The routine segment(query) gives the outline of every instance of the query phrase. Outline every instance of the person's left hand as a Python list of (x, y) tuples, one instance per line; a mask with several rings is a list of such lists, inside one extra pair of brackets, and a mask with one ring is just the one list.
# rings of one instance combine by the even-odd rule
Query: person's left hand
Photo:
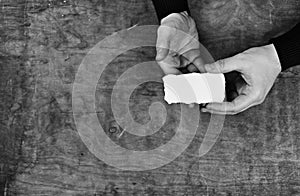
[(157, 49), (156, 61), (160, 66), (165, 74), (182, 74), (181, 69), (187, 69), (188, 72), (198, 71), (193, 64), (197, 64), (200, 72), (204, 71), (202, 66), (204, 65), (203, 60), (200, 53), (200, 45), (198, 39), (198, 34), (195, 21), (189, 16), (187, 12), (182, 12), (180, 13), (174, 13), (169, 15), (161, 20), (161, 24), (158, 29), (157, 34), (157, 41), (156, 45)]
[(211, 103), (207, 104), (205, 108), (201, 108), (203, 112), (208, 112), (218, 114), (231, 114), (231, 115), (239, 113), (253, 106), (261, 104), (264, 100), (272, 87), (277, 77), (281, 71), (281, 67), (279, 59), (275, 48), (273, 44), (265, 46), (259, 47), (249, 49), (244, 52), (229, 58), (220, 60), (212, 64), (208, 64), (204, 66), (206, 72), (213, 73), (226, 73), (230, 72), (235, 71), (239, 72), (241, 77), (234, 81), (237, 89), (236, 93), (236, 97), (233, 101), (229, 102), (217, 103)]

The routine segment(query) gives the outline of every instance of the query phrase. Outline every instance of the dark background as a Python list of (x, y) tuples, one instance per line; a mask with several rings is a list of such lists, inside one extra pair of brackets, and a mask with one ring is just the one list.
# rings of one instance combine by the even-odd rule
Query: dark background
[[(125, 172), (109, 166), (91, 154), (80, 139), (73, 120), (71, 104), (72, 97), (71, 92), (76, 71), (85, 54), (100, 40), (116, 31), (130, 27), (136, 24), (142, 25), (158, 23), (151, 0), (53, 0), (49, 1), (33, 0), (0, 0), (0, 195), (300, 195), (300, 103), (300, 67), (295, 67), (281, 74), (264, 103), (238, 115), (226, 117), (224, 128), (217, 142), (209, 153), (200, 158), (193, 156), (193, 152), (198, 148), (210, 115), (202, 115), (197, 137), (186, 151), (173, 162), (161, 168), (150, 171), (138, 172)], [(250, 47), (265, 44), (271, 37), (287, 31), (300, 20), (300, 0), (190, 0), (189, 5), (199, 30), (200, 40), (216, 59), (224, 58), (242, 51)], [(114, 82), (123, 71), (136, 63), (154, 59), (155, 52), (154, 48), (141, 48), (122, 55), (112, 63), (102, 81), (105, 85), (98, 86), (98, 95), (103, 97), (98, 105), (100, 121), (114, 140), (129, 148), (141, 145), (145, 148), (155, 146), (161, 141), (154, 138), (140, 139), (133, 145), (129, 136), (122, 141), (117, 141), (116, 136), (120, 131), (113, 119), (110, 109), (110, 94)], [(152, 100), (163, 100), (162, 87), (158, 84), (146, 84), (142, 88), (138, 89), (132, 97), (132, 113), (138, 122), (145, 123), (149, 117), (147, 108)], [(175, 114), (173, 121), (166, 125), (171, 131), (177, 121)], [(170, 139), (171, 133), (166, 132), (166, 138)]]

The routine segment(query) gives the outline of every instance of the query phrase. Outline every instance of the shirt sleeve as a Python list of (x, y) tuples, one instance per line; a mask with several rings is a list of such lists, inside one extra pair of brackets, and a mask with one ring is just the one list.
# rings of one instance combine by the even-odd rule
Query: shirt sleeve
[(273, 43), (277, 52), (281, 65), (283, 71), (293, 66), (300, 65), (300, 23), (298, 23), (293, 29), (286, 33), (276, 38), (272, 39), (271, 39), (270, 43)]
[(179, 13), (185, 11), (187, 11), (190, 15), (190, 13), (187, 0), (152, 0), (153, 3), (158, 17), (159, 21), (170, 14), (175, 13)]

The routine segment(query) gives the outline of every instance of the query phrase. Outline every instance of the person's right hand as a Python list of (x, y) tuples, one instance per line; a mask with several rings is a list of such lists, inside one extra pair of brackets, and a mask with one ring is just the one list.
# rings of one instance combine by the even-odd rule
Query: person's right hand
[(235, 79), (236, 93), (234, 100), (230, 102), (215, 103), (211, 103), (207, 104), (205, 108), (201, 108), (203, 112), (208, 112), (218, 114), (228, 114), (232, 115), (243, 111), (253, 106), (261, 104), (265, 99), (268, 93), (272, 87), (278, 75), (281, 71), (281, 66), (280, 61), (278, 57), (277, 52), (273, 44), (264, 46), (251, 48), (235, 56), (220, 60), (215, 63), (204, 65), (206, 72), (211, 73), (226, 73), (236, 71), (240, 73), (241, 78)]
[[(200, 55), (199, 43), (198, 38), (198, 34), (194, 20), (185, 12), (175, 13), (169, 15), (161, 20), (161, 25), (158, 29), (157, 34), (157, 41), (156, 45), (157, 51), (156, 60), (162, 69), (165, 74), (179, 74), (181, 73), (179, 69), (186, 67), (191, 72), (196, 70), (204, 73), (204, 68), (202, 68), (203, 62)], [(193, 64), (197, 64), (197, 70), (195, 67)]]

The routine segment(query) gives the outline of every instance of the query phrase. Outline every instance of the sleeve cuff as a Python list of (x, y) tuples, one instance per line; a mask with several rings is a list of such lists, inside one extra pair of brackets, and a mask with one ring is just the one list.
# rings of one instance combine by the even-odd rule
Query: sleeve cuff
[(175, 13), (179, 13), (185, 11), (187, 11), (190, 16), (190, 13), (188, 5), (187, 0), (152, 0), (159, 20), (160, 22), (162, 19), (170, 14)]
[(300, 65), (300, 23), (299, 23), (291, 30), (283, 35), (280, 36), (276, 38), (270, 40), (270, 43), (273, 43), (279, 58), (281, 64), (282, 70), (283, 71), (293, 66)]

